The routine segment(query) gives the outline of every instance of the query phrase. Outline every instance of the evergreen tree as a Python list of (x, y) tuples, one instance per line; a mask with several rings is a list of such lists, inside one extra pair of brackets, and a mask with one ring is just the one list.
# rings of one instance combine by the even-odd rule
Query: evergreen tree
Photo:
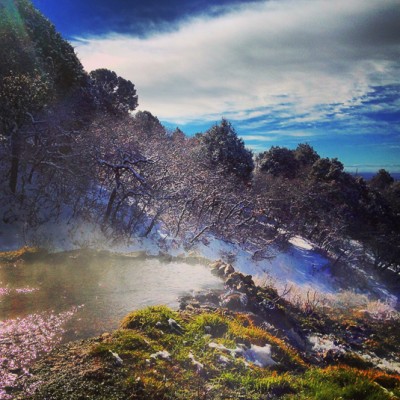
[(96, 105), (101, 109), (109, 112), (118, 114), (123, 113), (127, 113), (134, 110), (138, 105), (138, 97), (133, 83), (130, 81), (118, 76), (115, 72), (102, 68), (104, 69), (98, 69), (90, 73), (90, 77), (92, 80), (92, 91)]
[(307, 143), (302, 143), (297, 146), (297, 147), (294, 152), (294, 155), (296, 159), (300, 164), (302, 166), (312, 166), (320, 157), (316, 151), (315, 152), (314, 148)]
[(43, 109), (52, 99), (63, 97), (68, 91), (84, 82), (85, 76), (82, 66), (75, 54), (72, 46), (61, 38), (52, 24), (37, 11), (28, 0), (6, 1), (0, 8), (0, 134), (7, 139), (9, 147), (10, 168), (9, 173), (9, 187), (12, 192), (16, 192), (21, 150), (24, 140), (21, 128), (33, 119), (33, 115)]
[(236, 132), (230, 122), (225, 119), (222, 119), (220, 124), (214, 126), (208, 130), (205, 134), (200, 136), (200, 141), (202, 148), (205, 152), (208, 159), (211, 165), (221, 165), (225, 167), (227, 171), (234, 174), (238, 177), (244, 179), (249, 179), (254, 168), (253, 156), (251, 151), (245, 148), (243, 140), (238, 137)]
[(299, 163), (295, 156), (295, 152), (284, 147), (272, 146), (269, 150), (265, 152), (260, 154), (257, 159), (259, 167), (261, 171), (265, 172), (277, 177), (279, 176), (291, 179), (295, 177), (298, 171)]
[(370, 187), (377, 190), (382, 191), (389, 188), (393, 183), (394, 181), (393, 177), (391, 176), (389, 172), (384, 169), (380, 169), (377, 174), (373, 177), (369, 183)]

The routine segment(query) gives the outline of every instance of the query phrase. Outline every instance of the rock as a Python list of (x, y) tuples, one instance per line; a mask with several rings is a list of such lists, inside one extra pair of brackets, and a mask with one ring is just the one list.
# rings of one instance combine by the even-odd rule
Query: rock
[(123, 365), (123, 361), (117, 353), (110, 350), (109, 351), (112, 355), (114, 358), (115, 364), (119, 366), (122, 366)]
[(253, 286), (254, 286), (254, 282), (251, 275), (247, 275), (243, 277), (243, 282), (248, 285)]
[(202, 373), (204, 369), (204, 365), (195, 359), (194, 355), (190, 352), (189, 353), (188, 358), (192, 361), (192, 365), (194, 365), (196, 369), (198, 374), (200, 374)]
[(235, 287), (235, 288), (237, 291), (246, 293), (250, 290), (249, 289), (248, 285), (243, 282), (239, 282)]
[(145, 360), (146, 366), (150, 367), (154, 365), (155, 363), (155, 358), (150, 358), (152, 359), (147, 359)]
[(100, 337), (102, 341), (103, 340), (107, 339), (111, 337), (111, 334), (106, 332), (107, 333), (103, 333)]
[(226, 367), (231, 364), (232, 364), (232, 361), (227, 357), (223, 355), (218, 355), (217, 360), (218, 363), (223, 366)]
[(242, 274), (237, 272), (233, 272), (227, 276), (227, 279), (225, 280), (225, 284), (230, 287), (232, 287), (242, 281), (243, 276)]
[(210, 263), (210, 267), (212, 271), (216, 271), (220, 269), (219, 268), (223, 265), (223, 262), (221, 260), (217, 260), (217, 261), (211, 264)]
[(232, 265), (231, 264), (227, 264), (224, 268), (223, 273), (224, 271), (224, 276), (227, 276), (231, 274), (235, 271)]
[(178, 322), (171, 318), (168, 319), (168, 323), (169, 325), (171, 330), (175, 333), (182, 335), (184, 330), (183, 330), (182, 326), (177, 323)]
[(194, 298), (196, 302), (197, 301), (201, 304), (208, 303), (212, 303), (216, 305), (219, 303), (219, 296), (220, 292), (210, 291), (211, 292), (201, 293), (197, 294)]
[(290, 343), (291, 344), (296, 348), (302, 351), (305, 351), (307, 347), (306, 341), (292, 328), (286, 332), (286, 335)]
[(322, 358), (324, 362), (328, 364), (329, 365), (337, 363), (340, 358), (341, 358), (342, 354), (341, 352), (336, 350), (337, 349), (329, 349), (324, 353)]
[(171, 359), (171, 355), (168, 351), (164, 350), (163, 351), (159, 351), (150, 355), (150, 359), (155, 359), (159, 358), (160, 359), (164, 359), (169, 361)]
[(230, 293), (232, 294), (228, 294), (222, 299), (221, 304), (221, 306), (228, 308), (229, 310), (236, 311), (242, 311), (246, 309), (246, 306), (248, 302), (248, 299), (246, 295), (242, 293)]

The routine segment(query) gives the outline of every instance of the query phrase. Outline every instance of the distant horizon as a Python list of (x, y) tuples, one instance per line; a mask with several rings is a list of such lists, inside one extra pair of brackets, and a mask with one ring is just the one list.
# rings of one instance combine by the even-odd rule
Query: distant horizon
[[(351, 166), (350, 168), (344, 167), (345, 171), (351, 174), (356, 176), (358, 175), (363, 177), (363, 178), (368, 180), (378, 173), (379, 169), (378, 170), (372, 170), (368, 171), (362, 170), (356, 170), (358, 169), (352, 170)], [(391, 172), (389, 169), (385, 168), (380, 168), (380, 169), (384, 169), (389, 172), (395, 181), (399, 181), (400, 179), (400, 173), (399, 171), (395, 172)]]
[(256, 152), (264, 151), (273, 145), (294, 148), (299, 143), (309, 143), (322, 157), (337, 158), (348, 168), (386, 169), (390, 172), (400, 171), (400, 25), (400, 8), (397, 0), (338, 0), (334, 2), (300, 0), (296, 2), (289, 0), (172, 0), (167, 3), (157, 0), (127, 2), (123, 0), (88, 0), (84, 2), (76, 0), (33, 0), (34, 5), (46, 15), (73, 45), (86, 70), (109, 68), (135, 84), (139, 97), (139, 110), (148, 110), (169, 128), (178, 127), (189, 135), (206, 130), (223, 117), (231, 121), (238, 134), (249, 148)]

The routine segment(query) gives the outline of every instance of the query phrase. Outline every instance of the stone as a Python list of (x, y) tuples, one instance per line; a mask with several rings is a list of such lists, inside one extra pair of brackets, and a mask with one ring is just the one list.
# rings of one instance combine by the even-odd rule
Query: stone
[(225, 264), (224, 270), (224, 272), (223, 270), (225, 276), (227, 276), (233, 273), (234, 271), (235, 273), (235, 270), (231, 264), (227, 264), (226, 266)]
[(247, 284), (248, 285), (254, 286), (254, 282), (251, 275), (247, 275), (243, 277), (243, 282)]
[(221, 305), (233, 311), (241, 311), (245, 310), (248, 300), (246, 295), (241, 293), (233, 293), (226, 295), (221, 302)]

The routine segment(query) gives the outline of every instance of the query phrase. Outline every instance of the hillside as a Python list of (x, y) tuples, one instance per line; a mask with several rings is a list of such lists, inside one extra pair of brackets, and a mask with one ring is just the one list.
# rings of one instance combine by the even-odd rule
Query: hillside
[[(85, 72), (71, 45), (58, 34), (53, 25), (26, 0), (0, 2), (0, 250), (11, 250), (22, 245), (30, 247), (0, 254), (0, 268), (12, 268), (30, 257), (43, 257), (43, 250), (99, 249), (115, 251), (119, 249), (148, 251), (150, 247), (158, 254), (186, 257), (199, 253), (214, 255), (213, 246), (219, 248), (221, 261), (213, 265), (213, 271), (224, 280), (226, 291), (183, 299), (180, 312), (161, 306), (133, 312), (122, 321), (120, 330), (57, 348), (32, 365), (30, 374), (12, 368), (13, 385), (2, 388), (5, 398), (60, 399), (100, 399), (232, 399), (393, 399), (400, 398), (398, 285), (400, 272), (400, 183), (382, 169), (368, 181), (348, 174), (339, 160), (321, 157), (309, 143), (299, 143), (295, 149), (275, 146), (257, 155), (248, 150), (232, 124), (225, 118), (204, 132), (189, 137), (178, 128), (169, 131), (150, 111), (135, 111), (139, 101), (134, 84), (106, 68)], [(318, 271), (313, 259), (298, 273), (313, 286), (312, 273), (321, 272), (341, 279), (341, 291), (322, 301), (311, 289), (292, 294), (286, 285), (276, 288), (268, 275), (253, 277), (240, 272), (255, 270), (255, 266), (294, 252), (291, 246), (294, 241), (305, 243), (326, 261), (326, 271)], [(385, 288), (386, 298), (370, 289), (372, 280)], [(293, 272), (290, 265), (273, 273), (286, 279)], [(367, 298), (362, 306), (344, 297)], [(0, 339), (0, 346), (7, 346), (8, 338)], [(398, 299), (388, 305), (388, 296)]]

